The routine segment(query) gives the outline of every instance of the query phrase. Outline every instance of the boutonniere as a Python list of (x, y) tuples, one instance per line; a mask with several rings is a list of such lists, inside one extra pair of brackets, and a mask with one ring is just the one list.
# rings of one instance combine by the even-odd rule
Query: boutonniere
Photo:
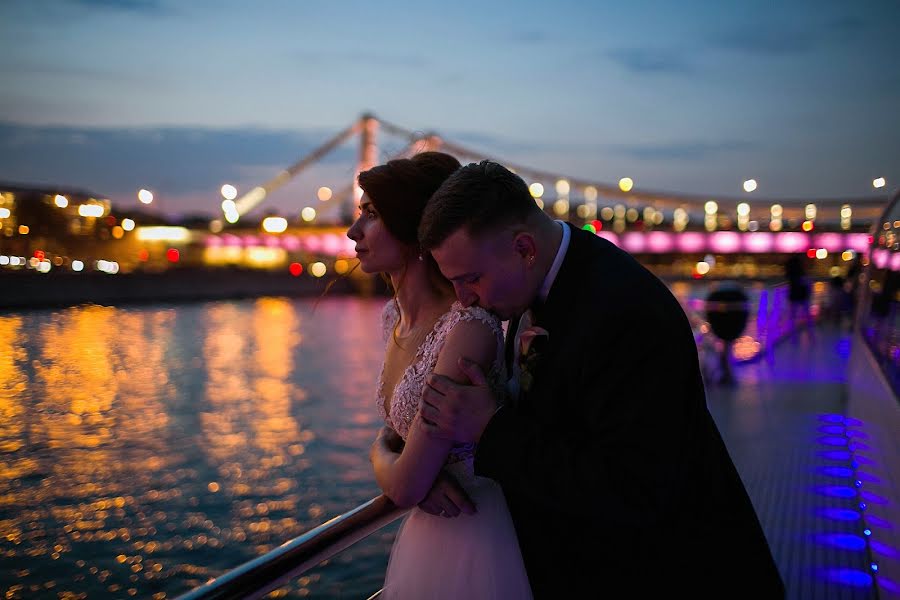
[(520, 374), (519, 382), (521, 390), (525, 392), (529, 391), (533, 383), (533, 374), (541, 355), (542, 351), (549, 339), (549, 333), (546, 329), (536, 326), (528, 326), (521, 330), (519, 337), (519, 352), (518, 363)]

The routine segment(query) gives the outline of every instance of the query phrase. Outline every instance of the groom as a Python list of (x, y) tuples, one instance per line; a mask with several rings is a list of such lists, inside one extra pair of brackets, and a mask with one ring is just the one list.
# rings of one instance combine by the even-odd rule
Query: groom
[[(784, 587), (753, 507), (707, 407), (694, 339), (686, 314), (665, 285), (629, 255), (600, 237), (548, 217), (537, 207), (523, 180), (499, 164), (486, 161), (461, 168), (431, 197), (419, 229), (420, 244), (432, 254), (464, 305), (479, 305), (509, 320), (507, 364), (514, 375), (511, 400), (499, 409), (476, 365), (461, 364), (472, 385), (462, 385), (437, 374), (429, 378), (420, 411), (432, 435), (461, 442), (476, 442), (475, 474), (499, 481), (507, 498), (536, 598), (601, 597), (784, 598)], [(423, 506), (459, 514), (459, 490), (441, 478)]]

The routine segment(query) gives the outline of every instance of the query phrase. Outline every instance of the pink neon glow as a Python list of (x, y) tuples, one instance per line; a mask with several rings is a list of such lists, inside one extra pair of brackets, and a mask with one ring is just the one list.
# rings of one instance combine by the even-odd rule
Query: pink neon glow
[(215, 235), (207, 235), (205, 241), (207, 247), (219, 247), (223, 245), (222, 239)]
[(600, 231), (596, 235), (612, 243), (617, 246), (620, 246), (620, 241), (618, 235), (612, 232)]
[(646, 247), (646, 238), (644, 234), (639, 232), (629, 232), (622, 235), (622, 248), (631, 253), (640, 253), (645, 251)]
[(242, 246), (242, 241), (240, 237), (236, 235), (232, 234), (223, 234), (222, 238), (226, 246)]
[(260, 245), (260, 240), (255, 236), (250, 235), (243, 237), (243, 243), (245, 247), (254, 247)]
[(747, 252), (754, 253), (764, 253), (771, 252), (774, 246), (774, 234), (767, 232), (752, 232), (754, 233), (744, 234), (744, 246)]
[(321, 248), (321, 240), (318, 236), (312, 235), (308, 235), (303, 240), (303, 246), (305, 251), (312, 252), (318, 252)]
[(877, 248), (872, 251), (872, 261), (878, 269), (883, 269), (887, 266), (889, 259), (889, 252), (886, 250), (881, 248)]
[(859, 253), (864, 253), (868, 250), (869, 244), (868, 237), (869, 237), (867, 233), (851, 233), (846, 235), (846, 239), (847, 247)]
[(700, 252), (706, 249), (706, 237), (704, 234), (697, 232), (685, 232), (678, 235), (676, 242), (678, 249), (683, 252), (690, 253)]
[(670, 252), (674, 249), (675, 243), (673, 237), (676, 234), (660, 231), (654, 231), (647, 234), (647, 246), (650, 252), (659, 253), (665, 253)]
[(356, 254), (355, 249), (355, 242), (347, 238), (343, 238), (343, 246), (342, 255), (348, 256), (355, 257)]
[(805, 233), (793, 232), (786, 232), (778, 234), (775, 243), (775, 247), (777, 251), (785, 253), (791, 253), (804, 252), (811, 247), (811, 241), (809, 236)]
[(334, 234), (327, 234), (323, 236), (323, 250), (327, 255), (336, 256), (339, 252), (343, 244), (342, 243), (341, 238)]
[(266, 236), (265, 239), (265, 245), (269, 247), (280, 247), (281, 245), (278, 237), (272, 236)]
[(711, 234), (709, 242), (710, 247), (714, 252), (725, 253), (733, 253), (739, 251), (741, 244), (741, 237), (739, 233), (728, 231), (719, 231)]
[(840, 252), (847, 248), (846, 247), (843, 234), (831, 232), (826, 232), (814, 236), (814, 241), (813, 246), (819, 248), (823, 248), (832, 253)]
[(287, 235), (282, 237), (282, 246), (287, 250), (293, 252), (297, 252), (300, 248), (300, 240), (295, 236), (291, 235)]
[(900, 271), (900, 251), (891, 253), (889, 262), (890, 264), (890, 270), (895, 271)]

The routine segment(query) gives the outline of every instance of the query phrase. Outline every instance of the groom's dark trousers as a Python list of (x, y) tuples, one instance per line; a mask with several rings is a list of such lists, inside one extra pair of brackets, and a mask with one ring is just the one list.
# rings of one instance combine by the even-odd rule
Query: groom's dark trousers
[(565, 259), (545, 303), (534, 308), (536, 324), (549, 331), (549, 338), (533, 366), (532, 386), (496, 414), (484, 432), (476, 453), (476, 473), (499, 481), (509, 502), (535, 598), (784, 598), (783, 583), (754, 509), (708, 409), (695, 340), (686, 314), (667, 286), (624, 251), (600, 237), (569, 225), (572, 237)]

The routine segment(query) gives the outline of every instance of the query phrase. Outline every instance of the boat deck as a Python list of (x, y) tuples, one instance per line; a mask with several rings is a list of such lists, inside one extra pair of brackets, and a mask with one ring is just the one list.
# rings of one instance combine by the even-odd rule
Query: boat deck
[(859, 516), (858, 497), (847, 492), (854, 489), (857, 476), (851, 466), (850, 452), (856, 432), (844, 420), (847, 398), (847, 373), (852, 335), (847, 329), (832, 325), (821, 325), (784, 340), (756, 362), (735, 365), (736, 384), (729, 386), (707, 383), (708, 404), (755, 505), (786, 586), (788, 599), (842, 600), (879, 598), (872, 578), (870, 541), (864, 533), (865, 526)]

